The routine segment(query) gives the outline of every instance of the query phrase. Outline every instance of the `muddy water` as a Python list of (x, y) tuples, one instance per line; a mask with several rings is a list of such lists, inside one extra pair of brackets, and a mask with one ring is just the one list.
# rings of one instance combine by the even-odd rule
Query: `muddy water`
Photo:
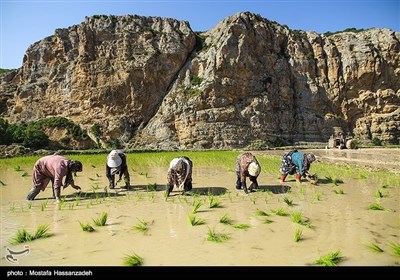
[[(259, 178), (260, 190), (249, 195), (235, 189), (235, 174), (225, 169), (195, 168), (193, 175), (195, 196), (184, 196), (175, 191), (166, 201), (164, 196), (166, 168), (150, 168), (141, 174), (131, 172), (131, 188), (127, 190), (119, 188), (107, 193), (103, 190), (108, 182), (100, 167), (82, 172), (74, 181), (83, 188), (78, 197), (71, 187), (61, 191), (66, 198), (62, 206), (54, 204), (50, 187), (38, 195), (36, 200), (30, 204), (24, 199), (31, 186), (31, 176), (17, 176), (13, 168), (0, 170), (0, 180), (6, 185), (0, 187), (1, 195), (1, 265), (38, 266), (121, 266), (125, 256), (135, 253), (142, 257), (144, 266), (301, 266), (312, 265), (315, 260), (331, 252), (339, 250), (344, 258), (339, 264), (345, 266), (400, 265), (400, 258), (394, 255), (390, 248), (389, 243), (400, 243), (400, 219), (399, 182), (390, 184), (387, 188), (380, 188), (387, 183), (382, 179), (372, 179), (342, 178), (344, 182), (338, 186), (324, 181), (317, 186), (303, 182), (299, 186), (290, 175), (284, 189), (278, 183), (277, 174), (261, 173)], [(40, 225), (48, 225), (52, 236), (17, 245), (11, 245), (9, 241), (22, 228), (33, 234)], [(195, 216), (205, 221), (204, 225), (192, 226), (187, 217), (192, 212), (194, 200), (203, 202)], [(390, 211), (367, 210), (368, 206), (376, 201), (375, 193), (379, 188), (384, 196), (379, 203)], [(207, 241), (209, 230), (228, 235), (230, 239), (221, 243)], [(218, 222), (225, 213), (231, 218), (233, 224), (246, 224), (250, 228), (240, 229)], [(8, 250), (21, 251), (29, 246), (29, 254), (15, 255), (15, 264), (6, 259)], [(108, 213), (108, 220), (104, 227), (94, 226), (92, 220), (99, 217), (103, 211)], [(301, 212), (308, 225), (295, 224), (289, 215), (294, 212)], [(145, 234), (132, 229), (140, 220), (148, 222), (149, 228)], [(93, 225), (95, 232), (83, 232), (78, 221)], [(210, 193), (221, 203), (219, 208), (209, 208)], [(374, 252), (365, 246), (372, 243), (379, 245), (385, 251), (381, 253)], [(296, 228), (302, 229), (302, 239), (298, 242), (293, 241)], [(272, 212), (281, 209), (287, 212), (289, 216), (278, 216)], [(270, 215), (266, 217), (256, 215), (258, 209)], [(157, 183), (157, 191), (151, 191), (147, 186)], [(292, 206), (287, 205), (284, 201), (285, 196), (294, 202)], [(345, 194), (337, 194), (333, 190), (343, 190)], [(21, 166), (27, 171), (33, 167)], [(267, 219), (272, 223), (265, 223)]]

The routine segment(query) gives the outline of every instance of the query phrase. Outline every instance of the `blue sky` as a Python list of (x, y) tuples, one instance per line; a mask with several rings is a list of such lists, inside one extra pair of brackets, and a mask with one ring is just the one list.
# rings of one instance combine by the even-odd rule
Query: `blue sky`
[(328, 1), (320, 0), (297, 1), (273, 0), (232, 0), (228, 1), (208, 0), (194, 0), (190, 1), (180, 0), (161, 0), (155, 1), (147, 0), (10, 0), (0, 0), (0, 16), (1, 20), (0, 33), (0, 68), (12, 69), (21, 67), (23, 56), (30, 45), (46, 37), (54, 34), (55, 29), (68, 27), (83, 22), (86, 16), (100, 15), (120, 15), (135, 14), (143, 16), (155, 16), (168, 17), (188, 21), (194, 31), (207, 31), (226, 17), (239, 12), (248, 11), (259, 14), (266, 19), (273, 20), (292, 29), (298, 29), (306, 31), (315, 31), (319, 33), (339, 31), (349, 28), (388, 28), (394, 31), (400, 31), (400, 0), (375, 0), (371, 1), (353, 0), (332, 0)]

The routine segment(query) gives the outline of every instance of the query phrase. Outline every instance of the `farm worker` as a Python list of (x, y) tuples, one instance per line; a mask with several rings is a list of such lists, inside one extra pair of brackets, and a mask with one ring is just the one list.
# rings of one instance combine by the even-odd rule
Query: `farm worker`
[(295, 149), (284, 155), (282, 159), (282, 164), (280, 169), (281, 175), (281, 179), (280, 181), (282, 185), (288, 174), (292, 175), (295, 174), (296, 182), (300, 182), (302, 176), (306, 178), (311, 184), (316, 184), (316, 182), (309, 173), (309, 171), (312, 161), (313, 163), (316, 159), (314, 155), (310, 153), (306, 153), (300, 152)]
[(247, 152), (238, 156), (236, 160), (236, 166), (235, 170), (237, 176), (236, 189), (243, 189), (245, 193), (249, 193), (246, 184), (246, 177), (249, 177), (250, 181), (252, 182), (248, 189), (251, 191), (258, 188), (257, 178), (261, 171), (261, 167), (256, 158), (256, 157), (249, 152)]
[(121, 151), (116, 150), (112, 150), (108, 155), (107, 157), (106, 168), (106, 177), (108, 178), (109, 182), (109, 188), (114, 190), (115, 186), (115, 175), (119, 173), (119, 178), (117, 182), (118, 183), (124, 175), (125, 187), (127, 190), (130, 186), (130, 176), (127, 165), (126, 154)]
[(173, 158), (170, 164), (167, 175), (167, 185), (166, 192), (167, 198), (173, 189), (175, 187), (184, 193), (192, 189), (192, 172), (193, 164), (191, 160), (185, 156)]
[[(50, 181), (52, 182), (53, 198), (56, 198), (58, 203), (60, 201), (61, 191), (61, 185), (64, 189), (70, 185), (77, 190), (82, 190), (79, 186), (75, 185), (72, 173), (81, 172), (82, 170), (82, 163), (79, 161), (70, 160), (60, 155), (50, 155), (41, 158), (37, 160), (34, 166), (33, 171), (33, 186), (27, 196), (27, 200), (34, 200), (37, 195), (40, 191), (44, 191)], [(63, 176), (65, 179), (64, 183), (62, 183)]]

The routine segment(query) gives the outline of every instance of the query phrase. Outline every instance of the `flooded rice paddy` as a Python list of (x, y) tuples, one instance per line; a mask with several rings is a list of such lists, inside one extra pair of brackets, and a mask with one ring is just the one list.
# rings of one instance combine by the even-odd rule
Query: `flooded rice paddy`
[[(33, 201), (28, 203), (25, 198), (31, 186), (33, 164), (26, 164), (22, 159), (18, 169), (10, 164), (0, 170), (1, 217), (1, 266), (123, 266), (125, 256), (136, 254), (143, 258), (143, 266), (302, 266), (315, 265), (316, 260), (330, 253), (340, 251), (341, 259), (337, 266), (400, 266), (400, 256), (396, 255), (392, 247), (400, 244), (400, 176), (395, 174), (346, 168), (338, 169), (323, 162), (312, 164), (311, 173), (317, 172), (319, 182), (318, 186), (310, 185), (304, 180), (298, 185), (291, 175), (283, 188), (279, 183), (279, 171), (280, 157), (263, 152), (255, 153), (262, 166), (272, 160), (272, 168), (263, 168), (258, 180), (260, 186), (258, 191), (247, 195), (235, 189), (234, 156), (232, 160), (232, 167), (199, 165), (194, 162), (192, 195), (183, 195), (175, 190), (167, 200), (164, 195), (167, 165), (138, 168), (131, 162), (134, 155), (128, 154), (128, 165), (131, 176), (131, 187), (127, 190), (119, 187), (113, 190), (104, 190), (108, 184), (103, 164), (84, 164), (84, 170), (75, 177), (75, 183), (83, 188), (80, 194), (70, 187), (62, 190), (63, 202), (55, 205), (50, 186)], [(11, 241), (18, 231), (24, 229), (33, 234), (42, 225), (46, 225), (51, 236), (12, 246)], [(106, 212), (108, 220), (104, 226), (96, 226), (93, 221)], [(9, 258), (9, 250), (17, 252), (29, 248), (29, 252)], [(80, 223), (93, 225), (94, 232), (87, 232), (82, 230)], [(219, 243), (209, 240), (213, 233), (225, 237)], [(191, 225), (189, 216), (204, 223), (199, 225)], [(373, 204), (382, 206), (384, 210), (373, 210), (367, 209)], [(147, 229), (141, 231), (136, 228), (144, 223)], [(229, 219), (228, 223), (220, 222), (223, 216)], [(371, 249), (372, 245), (379, 247), (383, 252)], [(298, 241), (294, 240), (296, 230)]]

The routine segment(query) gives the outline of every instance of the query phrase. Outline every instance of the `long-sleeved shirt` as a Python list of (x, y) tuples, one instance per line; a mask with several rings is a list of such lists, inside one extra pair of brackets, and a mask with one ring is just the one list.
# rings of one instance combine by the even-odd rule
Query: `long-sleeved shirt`
[[(54, 189), (59, 189), (62, 185), (62, 179), (66, 176), (68, 172), (68, 168), (69, 160), (63, 156), (57, 155), (50, 155), (41, 158), (37, 160), (34, 166), (33, 173), (33, 186), (42, 190), (46, 190), (45, 189), (50, 181), (53, 183)], [(73, 185), (73, 179), (72, 182)]]
[(187, 157), (178, 157), (180, 158), (175, 158), (171, 161), (170, 166), (168, 170), (167, 177), (167, 184), (170, 186), (174, 186), (180, 189), (185, 187), (185, 184), (192, 182), (192, 172), (193, 164), (191, 160)]
[[(118, 175), (119, 173), (119, 179), (121, 179), (124, 173), (125, 175), (126, 171), (128, 171), (127, 161), (126, 159), (126, 155), (123, 153), (118, 153), (118, 154), (122, 160), (121, 165), (117, 168), (119, 168)], [(111, 174), (111, 169), (113, 169), (106, 164), (106, 176), (111, 183), (113, 181), (113, 177)], [(107, 158), (108, 160), (108, 157)]]
[(244, 153), (238, 156), (236, 160), (236, 165), (235, 170), (238, 174), (239, 173), (241, 183), (244, 184), (247, 176), (248, 177), (249, 177), (248, 168), (250, 164), (250, 163), (254, 162), (257, 163), (258, 166), (259, 164), (255, 156), (248, 152), (246, 153)]

